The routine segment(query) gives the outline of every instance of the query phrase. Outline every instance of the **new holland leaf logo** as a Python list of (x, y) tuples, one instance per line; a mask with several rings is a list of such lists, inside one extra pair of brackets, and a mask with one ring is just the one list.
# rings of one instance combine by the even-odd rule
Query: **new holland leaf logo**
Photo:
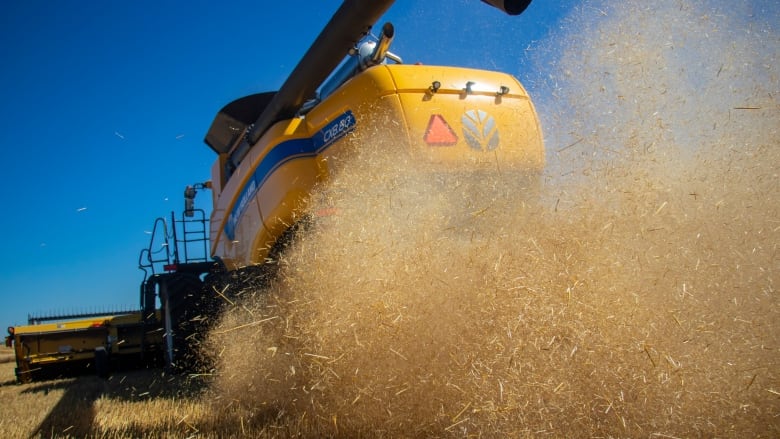
[(463, 134), (470, 147), (479, 151), (491, 151), (497, 149), (499, 142), (499, 135), (497, 126), (494, 118), (482, 110), (470, 110), (462, 115)]

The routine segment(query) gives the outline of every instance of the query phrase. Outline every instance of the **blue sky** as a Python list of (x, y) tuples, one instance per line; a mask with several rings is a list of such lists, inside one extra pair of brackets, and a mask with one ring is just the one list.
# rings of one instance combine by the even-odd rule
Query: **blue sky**
[[(4, 2), (0, 9), (0, 144), (4, 164), (0, 226), (4, 236), (0, 258), (0, 324), (25, 324), (28, 313), (66, 313), (137, 307), (142, 272), (137, 268), (139, 250), (147, 245), (154, 218), (181, 210), (184, 185), (208, 180), (214, 155), (202, 140), (216, 112), (227, 102), (244, 95), (278, 88), (341, 2), (336, 0), (319, 0), (308, 10), (299, 2), (233, 2), (227, 6), (208, 1), (32, 2)], [(475, 0), (398, 0), (376, 27), (389, 20), (397, 27), (393, 51), (409, 62), (457, 65), (507, 71), (523, 80), (535, 75), (523, 54), (547, 34), (576, 2), (535, 0), (523, 16), (509, 17)], [(198, 206), (208, 209), (210, 194), (201, 192)]]

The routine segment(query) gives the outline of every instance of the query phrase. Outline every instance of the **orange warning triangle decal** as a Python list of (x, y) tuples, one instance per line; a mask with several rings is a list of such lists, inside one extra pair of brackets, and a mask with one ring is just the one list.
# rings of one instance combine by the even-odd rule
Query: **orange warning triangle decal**
[(429, 145), (434, 146), (448, 146), (455, 145), (459, 138), (445, 120), (441, 114), (433, 114), (430, 118), (423, 140)]

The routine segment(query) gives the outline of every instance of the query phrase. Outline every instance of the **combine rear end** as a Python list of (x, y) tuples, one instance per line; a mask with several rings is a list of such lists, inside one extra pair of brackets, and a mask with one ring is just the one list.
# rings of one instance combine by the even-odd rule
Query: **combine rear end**
[[(517, 79), (505, 73), (452, 67), (401, 64), (400, 58), (388, 51), (395, 33), (392, 25), (386, 23), (378, 40), (362, 39), (376, 20), (392, 2), (346, 1), (279, 91), (248, 96), (230, 103), (219, 112), (206, 137), (206, 142), (219, 156), (212, 169), (213, 208), (211, 220), (211, 255), (232, 270), (263, 263), (280, 237), (302, 217), (313, 188), (326, 182), (361, 144), (373, 138), (392, 139), (398, 155), (409, 154), (432, 165), (432, 172), (474, 171), (535, 172), (542, 168), (544, 160), (542, 137), (537, 116), (527, 93)], [(519, 13), (529, 2), (498, 2), (504, 10)], [(346, 54), (348, 59), (326, 80), (323, 66), (334, 69)]]
[[(227, 300), (227, 285), (247, 279), (243, 274), (265, 270), (283, 238), (307, 215), (307, 202), (316, 188), (327, 183), (369, 140), (382, 138), (392, 153), (428, 164), (432, 174), (499, 172), (503, 175), (537, 174), (544, 165), (542, 134), (532, 102), (520, 82), (510, 74), (466, 68), (403, 64), (400, 57), (389, 51), (395, 33), (392, 24), (385, 24), (378, 38), (369, 37), (369, 30), (391, 4), (392, 0), (345, 0), (278, 92), (259, 93), (232, 101), (218, 112), (204, 140), (217, 155), (211, 181), (187, 188), (184, 217), (157, 220), (149, 247), (140, 254), (139, 267), (146, 272), (141, 287), (141, 310), (126, 315), (74, 321), (57, 326), (37, 325), (14, 328), (11, 337), (16, 347), (19, 378), (26, 381), (33, 371), (44, 366), (82, 361), (93, 363), (101, 374), (106, 360), (131, 354), (146, 358), (164, 358), (167, 367), (187, 365), (187, 356)], [(196, 189), (212, 189), (213, 202), (209, 226), (202, 211), (192, 209)], [(483, 0), (512, 15), (522, 12), (530, 1)]]

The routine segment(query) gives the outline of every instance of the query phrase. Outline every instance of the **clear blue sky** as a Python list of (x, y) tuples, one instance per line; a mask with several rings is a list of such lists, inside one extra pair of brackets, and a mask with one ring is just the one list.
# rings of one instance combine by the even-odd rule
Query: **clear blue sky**
[[(181, 210), (183, 188), (188, 184), (208, 180), (214, 155), (202, 140), (216, 112), (231, 100), (255, 92), (277, 90), (341, 2), (337, 0), (302, 2), (183, 2), (159, 1), (107, 2), (103, 1), (55, 2), (34, 1), (4, 2), (0, 7), (0, 144), (3, 167), (0, 269), (0, 325), (25, 324), (28, 313), (61, 313), (137, 307), (139, 286), (144, 274), (137, 268), (139, 251), (147, 245), (154, 218)], [(538, 73), (529, 71), (524, 51), (546, 35), (576, 2), (535, 0), (523, 16), (509, 17), (475, 0), (399, 0), (373, 29), (390, 20), (397, 27), (393, 51), (409, 62), (457, 65), (507, 71), (523, 80)], [(210, 194), (201, 192), (198, 206), (209, 208)]]

